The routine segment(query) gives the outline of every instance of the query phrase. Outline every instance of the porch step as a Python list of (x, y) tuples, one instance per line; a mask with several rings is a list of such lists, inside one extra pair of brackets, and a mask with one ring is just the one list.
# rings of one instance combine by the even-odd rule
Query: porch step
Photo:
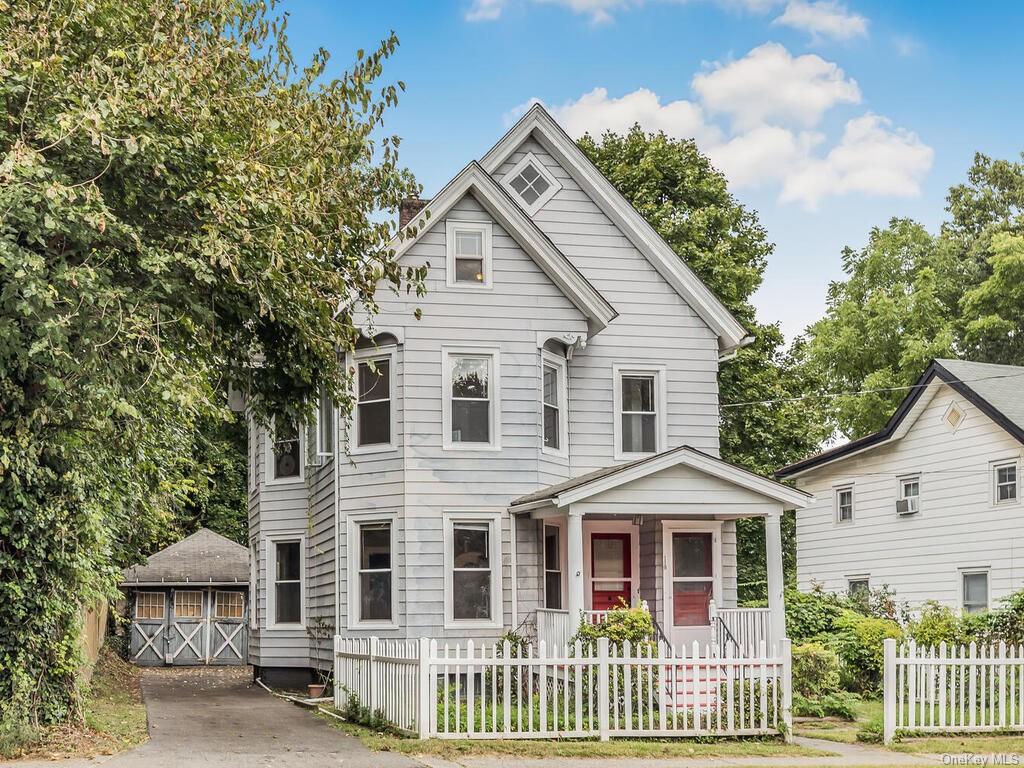
[(677, 708), (699, 709), (703, 710), (717, 706), (720, 685), (726, 679), (718, 668), (701, 667), (696, 669), (692, 664), (673, 666), (664, 683), (666, 696), (671, 704)]

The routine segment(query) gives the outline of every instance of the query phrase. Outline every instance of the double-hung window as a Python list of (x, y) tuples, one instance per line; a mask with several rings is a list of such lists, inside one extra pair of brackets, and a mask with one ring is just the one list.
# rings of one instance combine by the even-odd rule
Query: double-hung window
[(561, 531), (558, 526), (544, 525), (544, 534), (545, 607), (552, 609), (562, 609), (562, 578), (561, 555)]
[(446, 517), (446, 619), (449, 624), (469, 626), (500, 626), (502, 620), (501, 609), (501, 588), (499, 520), (498, 515), (465, 515), (459, 514)]
[(379, 521), (357, 522), (354, 527), (358, 552), (357, 579), (358, 585), (357, 614), (354, 618), (356, 624), (390, 624), (394, 621), (393, 604), (394, 586), (392, 521)]
[(993, 501), (996, 505), (1016, 503), (1019, 499), (1018, 482), (1018, 465), (1017, 460), (1000, 462), (993, 465)]
[(962, 585), (961, 590), (961, 605), (964, 613), (979, 613), (987, 611), (989, 606), (989, 575), (988, 570), (966, 570), (961, 572)]
[(835, 517), (837, 523), (851, 523), (853, 520), (854, 503), (853, 486), (846, 486), (844, 487), (836, 488), (834, 493)]
[(500, 447), (499, 383), (497, 373), (499, 365), (497, 352), (484, 352), (444, 350), (443, 355), (444, 386), (443, 423), (443, 440), (445, 448), (491, 449)]
[(355, 418), (356, 449), (385, 449), (393, 446), (392, 422), (393, 362), (391, 355), (386, 355), (357, 360), (357, 400)]
[(544, 451), (548, 453), (564, 454), (566, 450), (567, 430), (567, 368), (565, 360), (545, 351), (542, 356), (542, 387), (541, 398), (542, 420), (542, 446)]
[(666, 436), (665, 368), (629, 368), (615, 365), (614, 372), (615, 423), (616, 458), (630, 458), (645, 454), (656, 453), (665, 449)]
[(300, 626), (304, 623), (303, 596), (303, 540), (300, 538), (288, 540), (283, 539), (272, 541), (272, 595), (273, 606), (270, 614), (274, 625), (289, 625)]
[(918, 512), (920, 508), (920, 476), (914, 476), (901, 478), (899, 482), (899, 489), (900, 501), (904, 503), (900, 507), (900, 511), (905, 514), (910, 514)]
[(446, 224), (447, 278), (447, 287), (489, 288), (492, 283), (492, 225), (488, 222), (470, 222), (449, 220)]
[(290, 418), (282, 417), (274, 420), (271, 429), (270, 450), (268, 454), (268, 467), (269, 481), (279, 483), (301, 481), (303, 477), (304, 465), (302, 429), (296, 421)]
[(325, 388), (321, 388), (318, 403), (317, 418), (316, 449), (318, 457), (327, 458), (332, 457), (334, 450), (334, 404), (329, 394)]
[(851, 598), (855, 598), (861, 600), (866, 600), (870, 595), (870, 581), (868, 577), (850, 577), (848, 580), (848, 594)]

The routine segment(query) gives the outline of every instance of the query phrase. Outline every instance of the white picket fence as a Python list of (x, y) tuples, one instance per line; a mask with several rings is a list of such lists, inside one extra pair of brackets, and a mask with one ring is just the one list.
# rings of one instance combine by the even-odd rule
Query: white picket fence
[(1007, 647), (1005, 643), (988, 646), (947, 646), (944, 642), (936, 647), (919, 647), (913, 642), (898, 646), (895, 640), (884, 640), (884, 740), (889, 744), (899, 732), (952, 733), (994, 731), (1024, 731), (1024, 646)]
[(367, 714), (376, 714), (396, 727), (424, 738), (479, 739), (737, 736), (791, 734), (791, 657), (788, 639), (770, 656), (763, 645), (757, 657), (718, 657), (694, 644), (692, 653), (650, 644), (616, 647), (602, 637), (594, 648), (529, 646), (518, 656), (509, 644), (438, 646), (436, 640), (392, 641), (335, 637), (335, 706), (344, 710), (353, 696)]

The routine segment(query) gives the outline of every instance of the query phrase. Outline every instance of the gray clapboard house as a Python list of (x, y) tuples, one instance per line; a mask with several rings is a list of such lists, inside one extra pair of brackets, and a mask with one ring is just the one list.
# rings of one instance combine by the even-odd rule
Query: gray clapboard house
[[(407, 200), (401, 223), (418, 229), (394, 244), (404, 265), (429, 265), (425, 298), (379, 292), (380, 314), (365, 325), (360, 349), (345, 362), (355, 372), (357, 408), (342, 422), (324, 401), (316, 425), (277, 424), (270, 430), (251, 429), (250, 525), (255, 609), (251, 613), (250, 660), (264, 675), (330, 666), (331, 636), (430, 637), (443, 641), (492, 640), (521, 626), (549, 643), (563, 643), (581, 620), (592, 620), (621, 601), (648, 607), (669, 642), (712, 642), (728, 627), (746, 643), (783, 638), (780, 515), (808, 503), (806, 494), (720, 460), (717, 371), (751, 338), (735, 318), (590, 162), (543, 108), (535, 105), (481, 160), (472, 162), (430, 201)], [(736, 519), (765, 517), (771, 609), (736, 609)]]
[(801, 590), (817, 585), (834, 592), (889, 586), (914, 609), (932, 599), (959, 611), (976, 612), (995, 607), (999, 599), (1024, 586), (1024, 542), (1020, 479), (1024, 423), (1024, 368), (956, 360), (933, 360), (882, 430), (783, 468), (778, 474), (814, 495), (814, 502), (797, 512), (797, 574)]

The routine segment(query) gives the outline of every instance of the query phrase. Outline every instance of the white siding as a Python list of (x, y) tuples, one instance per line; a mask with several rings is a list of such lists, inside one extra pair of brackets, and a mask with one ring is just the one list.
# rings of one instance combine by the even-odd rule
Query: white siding
[[(813, 471), (797, 479), (798, 486), (816, 495), (814, 504), (797, 513), (797, 569), (800, 588), (806, 590), (816, 583), (831, 591), (846, 590), (849, 576), (869, 575), (872, 588), (888, 584), (900, 600), (907, 600), (914, 608), (927, 600), (937, 600), (951, 607), (959, 607), (960, 568), (991, 567), (990, 588), (993, 601), (1024, 585), (1024, 535), (1021, 524), (1024, 508), (1019, 504), (995, 507), (992, 502), (992, 474), (989, 462), (1020, 457), (1022, 445), (949, 387), (943, 384), (904, 438)], [(894, 511), (900, 476), (921, 474), (919, 513), (904, 517)], [(836, 524), (833, 500), (834, 486), (850, 483), (854, 489), (854, 521), (849, 524)], [(954, 434), (941, 420), (950, 402), (956, 402), (966, 413), (966, 419)]]

